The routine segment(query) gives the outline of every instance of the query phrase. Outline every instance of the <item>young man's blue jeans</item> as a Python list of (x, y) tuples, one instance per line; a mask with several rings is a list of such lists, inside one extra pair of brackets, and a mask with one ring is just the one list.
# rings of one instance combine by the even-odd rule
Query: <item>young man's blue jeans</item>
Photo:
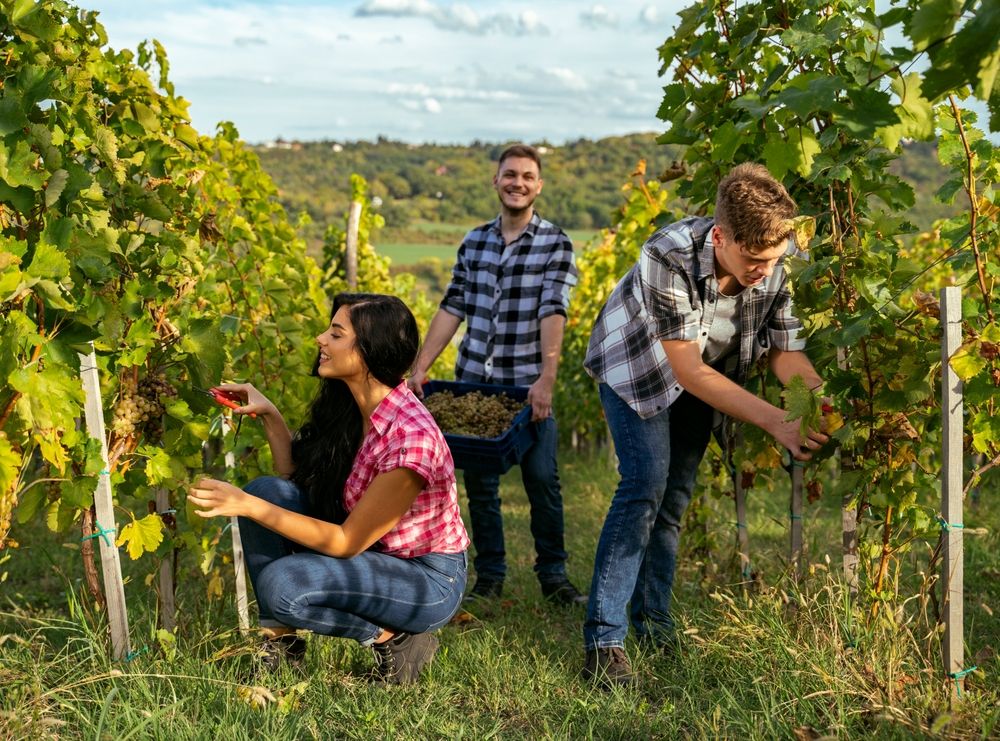
[[(320, 634), (351, 638), (370, 646), (385, 628), (412, 633), (433, 631), (447, 623), (459, 606), (466, 582), (466, 554), (432, 554), (406, 559), (369, 550), (349, 559), (331, 557), (308, 550), (247, 518), (238, 518), (248, 570), (257, 600), (261, 627), (290, 627), (307, 629)], [(305, 495), (290, 481), (276, 477), (263, 477), (253, 481), (244, 489), (249, 493), (293, 512), (308, 514)]]
[[(558, 435), (555, 419), (550, 417), (537, 423), (538, 440), (525, 454), (520, 464), (522, 479), (530, 505), (530, 528), (535, 543), (536, 555), (535, 572), (540, 582), (557, 582), (565, 578), (565, 563), (563, 506), (558, 475), (556, 458)], [(474, 563), (477, 579), (485, 581), (502, 581), (506, 573), (504, 535), (499, 492), (500, 476), (479, 474), (467, 471), (463, 476), (468, 497), (472, 539), (475, 549)]]
[[(599, 539), (584, 631), (585, 649), (623, 647), (630, 619), (637, 636), (657, 644), (668, 642), (674, 636), (670, 605), (682, 517), (691, 497), (699, 465), (711, 432), (713, 409), (689, 393), (682, 394), (670, 407), (650, 419), (643, 419), (608, 386), (602, 383), (598, 389), (618, 457), (620, 479)], [(625, 614), (630, 602), (630, 616)]]

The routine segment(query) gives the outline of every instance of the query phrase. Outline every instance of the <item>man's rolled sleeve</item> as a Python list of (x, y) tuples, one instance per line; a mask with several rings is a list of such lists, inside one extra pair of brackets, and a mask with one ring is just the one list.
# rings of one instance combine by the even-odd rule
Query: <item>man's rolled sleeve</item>
[(805, 340), (801, 335), (803, 328), (801, 321), (792, 313), (793, 306), (790, 293), (785, 285), (775, 299), (778, 304), (778, 308), (773, 314), (768, 324), (768, 337), (773, 348), (784, 351), (803, 351), (806, 346)]
[(644, 305), (648, 314), (653, 319), (653, 338), (661, 341), (679, 340), (692, 341), (697, 340), (700, 321), (700, 311), (693, 308), (691, 301), (691, 289), (688, 280), (682, 273), (661, 261), (644, 248), (641, 255), (639, 277)]
[(553, 253), (545, 268), (537, 318), (542, 319), (552, 315), (558, 315), (567, 316), (571, 289), (577, 282), (577, 271), (571, 243), (567, 237), (553, 249)]
[(440, 304), (440, 308), (460, 318), (465, 318), (467, 311), (465, 296), (468, 272), (465, 262), (466, 245), (464, 241), (459, 249), (455, 263), (452, 270), (452, 278), (447, 288)]

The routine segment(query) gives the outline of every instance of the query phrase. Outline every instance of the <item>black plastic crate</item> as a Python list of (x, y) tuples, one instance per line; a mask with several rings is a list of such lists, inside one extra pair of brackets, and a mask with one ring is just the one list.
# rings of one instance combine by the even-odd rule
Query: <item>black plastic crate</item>
[[(527, 451), (537, 440), (538, 435), (536, 427), (531, 421), (532, 407), (527, 406), (515, 416), (511, 426), (501, 436), (494, 438), (483, 438), (445, 433), (444, 437), (450, 448), (456, 469), (485, 473), (502, 474), (519, 462)], [(450, 391), (457, 397), (474, 391), (487, 395), (505, 394), (518, 401), (526, 401), (529, 387), (444, 381), (428, 381), (422, 386), (425, 397), (437, 392)]]

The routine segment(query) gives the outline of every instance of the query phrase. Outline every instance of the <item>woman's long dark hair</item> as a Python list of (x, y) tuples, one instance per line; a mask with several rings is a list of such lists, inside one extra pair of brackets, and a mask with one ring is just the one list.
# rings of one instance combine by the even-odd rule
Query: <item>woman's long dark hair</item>
[[(308, 421), (299, 429), (292, 442), (292, 456), (296, 469), (291, 478), (307, 496), (310, 515), (339, 524), (347, 517), (343, 502), (343, 490), (362, 440), (362, 418), (360, 410), (346, 383), (339, 379), (322, 379), (319, 392), (310, 409)], [(370, 376), (389, 387), (397, 387), (414, 362), (419, 346), (419, 333), (415, 319), (406, 305), (398, 298), (386, 295), (341, 293), (334, 297), (331, 318), (342, 306), (347, 306), (356, 337), (355, 346)], [(312, 374), (317, 375), (319, 360), (317, 355)]]

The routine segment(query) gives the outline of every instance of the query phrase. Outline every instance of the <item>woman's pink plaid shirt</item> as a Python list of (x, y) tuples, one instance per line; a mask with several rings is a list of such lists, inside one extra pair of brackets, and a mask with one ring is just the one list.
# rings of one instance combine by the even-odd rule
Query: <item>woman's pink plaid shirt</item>
[(432, 553), (459, 553), (465, 551), (470, 541), (463, 523), (459, 506), (453, 459), (443, 435), (430, 413), (404, 382), (395, 388), (376, 408), (371, 417), (371, 426), (363, 440), (344, 488), (344, 507), (349, 512), (354, 508), (376, 476), (403, 467), (413, 470), (425, 480), (426, 485), (397, 524), (373, 546), (376, 550), (401, 558), (411, 558)]

